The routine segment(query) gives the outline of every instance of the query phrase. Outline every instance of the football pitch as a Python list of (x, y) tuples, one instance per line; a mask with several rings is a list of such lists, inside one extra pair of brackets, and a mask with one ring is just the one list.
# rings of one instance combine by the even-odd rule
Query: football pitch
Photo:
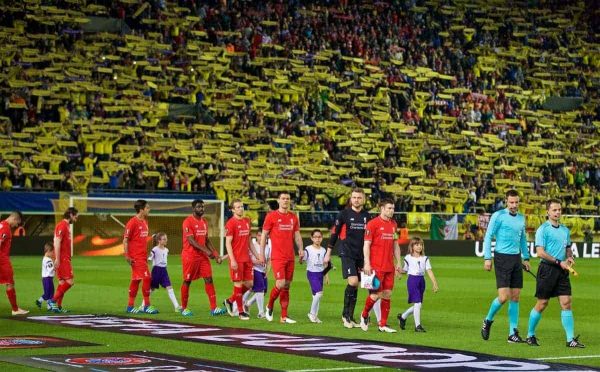
[[(507, 343), (508, 325), (506, 304), (497, 314), (489, 341), (482, 341), (480, 334), (481, 323), (496, 292), (494, 274), (483, 270), (483, 260), (475, 258), (432, 257), (432, 265), (441, 290), (434, 294), (428, 278), (422, 313), (422, 324), (427, 333), (415, 333), (412, 317), (408, 319), (406, 330), (399, 330), (396, 314), (407, 309), (406, 276), (396, 283), (391, 306), (389, 325), (399, 331), (393, 334), (380, 333), (373, 326), (367, 331), (342, 328), (341, 313), (345, 284), (338, 269), (330, 272), (330, 284), (325, 286), (319, 314), (322, 324), (311, 324), (307, 317), (312, 298), (305, 272), (305, 266), (296, 264), (295, 279), (291, 287), (289, 315), (298, 324), (281, 324), (277, 322), (280, 312), (279, 303), (275, 305), (275, 319), (272, 323), (256, 318), (256, 306), (251, 308), (251, 320), (243, 321), (228, 316), (210, 317), (203, 281), (192, 282), (189, 307), (194, 311), (194, 317), (184, 317), (174, 312), (165, 289), (152, 293), (152, 302), (161, 312), (156, 315), (131, 315), (137, 318), (274, 332), (341, 338), (351, 341), (371, 341), (424, 346), (554, 363), (582, 365), (600, 369), (600, 328), (597, 321), (600, 260), (579, 259), (576, 266), (580, 276), (571, 278), (576, 335), (581, 334), (580, 341), (586, 345), (585, 349), (567, 348), (560, 318), (560, 308), (556, 299), (552, 299), (537, 329), (540, 347)], [(387, 368), (370, 365), (367, 359), (361, 364), (304, 355), (302, 351), (286, 354), (262, 350), (128, 334), (11, 319), (8, 301), (2, 292), (0, 296), (0, 336), (51, 336), (97, 344), (93, 346), (0, 350), (0, 358), (36, 355), (146, 351), (276, 370), (366, 370)], [(65, 295), (63, 306), (75, 314), (108, 314), (125, 316), (130, 270), (123, 257), (74, 257), (75, 286)], [(19, 305), (31, 311), (30, 315), (48, 315), (46, 311), (39, 310), (33, 302), (43, 293), (40, 279), (41, 257), (12, 256)], [(524, 272), (524, 286), (521, 299), (519, 328), (522, 336), (526, 337), (529, 312), (535, 303), (533, 278)], [(227, 264), (212, 264), (219, 305), (232, 291)], [(169, 272), (178, 298), (181, 282), (181, 261), (178, 255), (169, 258)], [(0, 362), (0, 371), (29, 371), (35, 368)], [(359, 317), (367, 291), (360, 289), (355, 318)], [(336, 256), (333, 264), (339, 268), (341, 264)], [(532, 259), (533, 266), (536, 270), (539, 260)], [(269, 274), (269, 287), (275, 282)], [(140, 303), (141, 289), (136, 304)]]

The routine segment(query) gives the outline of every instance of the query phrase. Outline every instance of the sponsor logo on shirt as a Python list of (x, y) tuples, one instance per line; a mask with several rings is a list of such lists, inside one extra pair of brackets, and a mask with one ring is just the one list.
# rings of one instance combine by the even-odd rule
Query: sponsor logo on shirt
[(283, 223), (282, 223), (281, 219), (278, 220), (279, 224), (278, 227), (280, 231), (292, 231), (294, 228), (294, 223), (293, 219), (290, 219), (289, 224)]

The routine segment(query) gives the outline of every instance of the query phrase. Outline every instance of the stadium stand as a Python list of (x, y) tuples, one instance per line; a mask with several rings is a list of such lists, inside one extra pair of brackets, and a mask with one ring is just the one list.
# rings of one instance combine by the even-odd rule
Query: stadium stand
[(241, 196), (250, 207), (258, 209), (279, 190), (293, 191), (297, 210), (334, 210), (345, 203), (345, 195), (353, 184), (367, 189), (371, 205), (383, 194), (395, 197), (398, 211), (459, 213), (500, 209), (504, 191), (512, 186), (522, 191), (525, 213), (538, 213), (542, 201), (551, 196), (564, 199), (567, 213), (598, 214), (600, 181), (599, 151), (600, 15), (593, 1), (514, 2), (509, 8), (503, 1), (209, 1), (54, 1), (30, 0), (0, 5), (0, 93), (4, 101), (0, 109), (0, 169), (2, 189), (53, 189), (82, 192), (92, 189), (173, 190), (212, 193), (225, 200)]

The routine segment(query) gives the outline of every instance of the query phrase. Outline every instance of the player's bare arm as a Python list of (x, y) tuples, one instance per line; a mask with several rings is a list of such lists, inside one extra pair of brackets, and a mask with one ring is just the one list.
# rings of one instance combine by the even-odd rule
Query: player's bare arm
[[(221, 264), (223, 262), (223, 258), (221, 257), (208, 237), (207, 236), (206, 243), (206, 247), (209, 251), (210, 252), (209, 257), (215, 259), (215, 261), (219, 264)], [(230, 260), (232, 256), (230, 254)]]
[(226, 236), (225, 246), (226, 246), (227, 253), (230, 259), (230, 266), (232, 270), (236, 270), (238, 269), (238, 265), (234, 255), (233, 254), (233, 248), (232, 246), (233, 236)]
[[(201, 245), (200, 245), (191, 235), (187, 237), (188, 241), (189, 244), (196, 249), (204, 253), (210, 257), (213, 258), (213, 252), (208, 248)], [(207, 238), (207, 242), (209, 241)]]
[(267, 237), (270, 231), (271, 230), (267, 230), (263, 229), (262, 232), (259, 244), (260, 246), (260, 250), (258, 258), (259, 263), (264, 264), (265, 264), (265, 252)]
[(367, 275), (371, 275), (370, 253), (370, 251), (371, 241), (364, 241), (363, 250), (364, 259), (364, 263), (363, 272)]
[(127, 262), (131, 265), (133, 261), (129, 256), (128, 249), (128, 239), (126, 236), (123, 240), (124, 252), (124, 256)]
[(302, 237), (300, 232), (298, 231), (296, 231), (294, 235), (295, 243), (298, 247), (299, 260), (302, 261), (304, 258), (304, 251)]
[(395, 273), (395, 275), (399, 278), (401, 278), (402, 272), (402, 264), (401, 251), (400, 247), (397, 242), (396, 240), (394, 243), (394, 254), (396, 262)]
[(54, 265), (55, 269), (58, 269), (60, 265), (60, 248), (62, 239), (59, 237), (54, 237), (53, 244), (54, 242), (54, 248), (55, 260)]

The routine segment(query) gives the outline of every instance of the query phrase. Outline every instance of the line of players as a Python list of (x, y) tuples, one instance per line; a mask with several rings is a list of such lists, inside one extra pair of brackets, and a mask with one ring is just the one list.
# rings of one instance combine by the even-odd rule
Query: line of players
[[(253, 289), (259, 305), (266, 287), (265, 265), (269, 262), (276, 282), (270, 293), (263, 317), (272, 322), (275, 302), (278, 298), (281, 308), (280, 323), (296, 323), (288, 316), (289, 292), (295, 268), (295, 244), (298, 248), (299, 263), (307, 262), (307, 274), (314, 299), (308, 317), (311, 322), (320, 323), (318, 312), (325, 277), (332, 266), (330, 261), (331, 251), (337, 240), (341, 241), (342, 270), (348, 283), (342, 320), (345, 326), (350, 328), (359, 326), (353, 319), (359, 272), (363, 270), (366, 275), (376, 273), (381, 284), (367, 299), (360, 326), (364, 330), (368, 329), (368, 313), (375, 303), (380, 311), (376, 310), (380, 331), (395, 332), (387, 323), (394, 277), (402, 274), (400, 251), (396, 236), (397, 227), (393, 217), (394, 208), (391, 199), (381, 202), (381, 214), (367, 223), (368, 213), (362, 209), (364, 202), (364, 192), (357, 188), (351, 194), (351, 206), (340, 213), (327, 250), (321, 246), (323, 235), (318, 229), (311, 233), (312, 245), (303, 247), (298, 218), (290, 209), (290, 194), (283, 192), (278, 197), (278, 207), (266, 216), (259, 239), (253, 244), (251, 240), (251, 220), (244, 216), (243, 202), (236, 200), (230, 205), (234, 216), (227, 221), (225, 228), (227, 255), (221, 257), (208, 238), (208, 224), (204, 216), (204, 204), (202, 200), (193, 200), (192, 205), (193, 214), (184, 220), (182, 228), (183, 233), (181, 307), (177, 302), (166, 267), (168, 254), (166, 234), (159, 232), (153, 236), (154, 247), (147, 258), (147, 242), (149, 235), (148, 218), (151, 206), (144, 200), (135, 201), (134, 207), (136, 214), (126, 224), (123, 242), (125, 259), (132, 269), (126, 313), (157, 314), (158, 310), (151, 305), (150, 292), (162, 286), (166, 288), (175, 309), (185, 316), (194, 315), (188, 307), (189, 291), (192, 281), (203, 278), (211, 315), (236, 314), (243, 320), (249, 319), (245, 300)], [(56, 313), (67, 312), (62, 306), (63, 295), (74, 285), (71, 261), (71, 242), (70, 225), (78, 220), (78, 209), (70, 207), (56, 227), (53, 245), (46, 244), (42, 270), (44, 293), (35, 303), (41, 308), (43, 301), (47, 301), (48, 309)], [(405, 269), (409, 270), (409, 293), (415, 304), (404, 315), (414, 314), (418, 331), (425, 331), (420, 325), (420, 305), (424, 288), (423, 273), (428, 271), (437, 292), (437, 284), (427, 257), (423, 253), (423, 242), (419, 240), (415, 242), (414, 259), (405, 258)], [(219, 263), (229, 258), (230, 276), (234, 286), (232, 295), (223, 302), (224, 308), (218, 307), (209, 258)], [(13, 227), (20, 223), (21, 215), (11, 215), (7, 221)], [(141, 282), (143, 305), (134, 306)], [(57, 291), (53, 290), (53, 273), (54, 269), (60, 282)], [(27, 313), (17, 307), (12, 314), (19, 315)], [(147, 262), (153, 260), (153, 269), (150, 273)], [(355, 222), (352, 213), (357, 213), (361, 216)], [(410, 284), (412, 276), (420, 278)], [(272, 249), (269, 255), (268, 240)], [(363, 261), (363, 252), (367, 258)]]
[[(317, 314), (324, 276), (330, 266), (332, 249), (339, 239), (343, 278), (347, 280), (341, 321), (345, 327), (368, 329), (370, 309), (379, 304), (380, 311), (376, 311), (380, 332), (396, 332), (387, 325), (394, 279), (408, 270), (409, 301), (413, 306), (398, 316), (401, 328), (405, 328), (407, 316), (415, 316), (415, 331), (425, 332), (420, 323), (420, 312), (424, 289), (424, 272), (428, 273), (437, 292), (438, 287), (428, 259), (424, 254), (422, 241), (412, 241), (409, 255), (402, 261), (396, 235), (397, 227), (393, 218), (394, 202), (385, 199), (380, 202), (380, 215), (370, 220), (364, 208), (364, 191), (355, 188), (351, 194), (350, 205), (338, 214), (326, 252), (320, 245), (322, 234), (317, 230), (312, 233), (313, 245), (303, 248), (298, 219), (290, 210), (290, 194), (283, 192), (278, 196), (278, 209), (267, 214), (257, 247), (251, 243), (251, 222), (244, 216), (242, 201), (236, 200), (232, 204), (233, 217), (225, 224), (227, 256), (220, 257), (208, 238), (208, 225), (204, 217), (204, 202), (196, 199), (192, 204), (193, 212), (183, 223), (183, 249), (182, 256), (184, 281), (181, 290), (182, 307), (178, 306), (174, 294), (169, 293), (174, 305), (185, 317), (193, 314), (187, 307), (191, 282), (200, 278), (204, 280), (212, 316), (237, 312), (243, 321), (249, 318), (243, 298), (255, 282), (254, 277), (266, 279), (263, 273), (252, 270), (266, 265), (268, 258), (265, 251), (268, 236), (272, 243), (271, 264), (276, 283), (270, 294), (265, 314), (266, 320), (273, 321), (274, 302), (279, 298), (282, 323), (296, 323), (288, 316), (289, 290), (293, 277), (295, 258), (294, 243), (298, 246), (299, 261), (312, 257), (308, 248), (317, 252), (310, 266), (321, 271), (309, 275), (313, 297), (309, 320), (320, 323)], [(518, 192), (511, 190), (506, 194), (507, 208), (493, 214), (484, 241), (485, 270), (491, 270), (491, 239), (496, 238), (496, 277), (498, 297), (493, 301), (482, 328), (482, 337), (487, 341), (495, 314), (509, 298), (510, 326), (508, 342), (525, 342), (518, 336), (518, 302), (522, 281), (521, 265), (529, 271), (529, 253), (526, 246), (524, 216), (518, 212)], [(536, 286), (537, 304), (531, 312), (527, 343), (538, 347), (535, 330), (550, 297), (559, 297), (568, 347), (584, 347), (574, 335), (568, 269), (574, 262), (571, 249), (565, 249), (570, 243), (569, 229), (558, 223), (561, 215), (560, 201), (552, 199), (547, 204), (548, 220), (536, 232), (536, 245), (541, 261)], [(148, 270), (146, 251), (150, 207), (145, 200), (135, 202), (136, 215), (127, 223), (123, 242), (126, 259), (132, 271), (127, 312), (154, 314), (158, 312), (150, 303), (151, 275)], [(49, 307), (54, 312), (62, 312), (62, 298), (73, 284), (73, 273), (70, 261), (70, 238), (69, 225), (77, 221), (78, 213), (75, 208), (69, 208), (55, 230), (54, 245), (54, 263), (59, 279), (59, 287), (52, 297), (44, 296), (37, 301), (39, 307), (42, 299), (47, 299)], [(0, 225), (0, 284), (6, 284), (14, 316), (28, 313), (17, 306), (9, 258), (11, 229), (19, 225), (22, 219), (20, 212), (13, 212)], [(219, 263), (228, 258), (230, 262), (230, 275), (234, 285), (233, 294), (223, 302), (225, 310), (217, 306), (209, 258)], [(374, 270), (381, 285), (369, 293), (358, 324), (354, 319), (360, 273), (370, 275)], [(140, 282), (142, 283), (143, 307), (133, 306)], [(155, 282), (170, 288), (170, 282), (165, 269)], [(166, 255), (163, 260), (166, 267)]]

